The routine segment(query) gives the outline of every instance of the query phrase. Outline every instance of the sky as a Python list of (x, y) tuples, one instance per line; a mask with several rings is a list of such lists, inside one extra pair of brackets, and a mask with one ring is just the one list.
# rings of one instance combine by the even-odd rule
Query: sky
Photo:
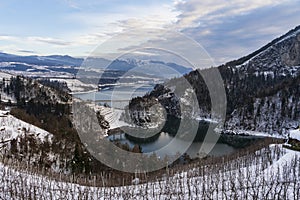
[(207, 0), (99, 0), (28, 0), (24, 1), (16, 0), (0, 0), (0, 51), (21, 55), (69, 55), (77, 57), (88, 57), (94, 49), (111, 38), (116, 37), (126, 31), (145, 28), (150, 29), (160, 29), (176, 31), (198, 42), (208, 53), (217, 65), (246, 55), (256, 50), (262, 46), (300, 24), (300, 0), (294, 0)]

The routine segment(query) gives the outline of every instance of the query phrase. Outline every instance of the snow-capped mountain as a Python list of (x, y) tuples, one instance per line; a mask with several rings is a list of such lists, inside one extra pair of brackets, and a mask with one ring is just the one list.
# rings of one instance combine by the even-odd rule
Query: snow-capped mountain
[(266, 48), (261, 48), (265, 50), (247, 60), (241, 65), (235, 67), (241, 67), (240, 71), (244, 71), (246, 73), (264, 74), (264, 76), (271, 76), (272, 78), (276, 77), (295, 76), (299, 76), (300, 66), (300, 27), (297, 27), (279, 39), (275, 40)]
[(232, 65), (234, 62), (219, 67), (225, 81), (227, 92), (228, 102), (230, 106), (228, 120), (226, 124), (228, 128), (233, 129), (237, 128), (268, 132), (270, 134), (280, 133), (281, 134), (288, 134), (288, 130), (299, 126), (300, 110), (300, 102), (299, 104), (300, 89), (299, 85), (300, 81), (300, 25), (281, 37), (276, 39), (246, 59), (240, 59), (244, 64)]
[(157, 73), (156, 69), (157, 70), (159, 70), (159, 73), (157, 74), (161, 74), (165, 76), (169, 76), (181, 74), (182, 75), (186, 74), (192, 71), (192, 68), (180, 65), (175, 63), (159, 61), (155, 60), (144, 60), (136, 59), (130, 58), (132, 59), (126, 59), (126, 62), (134, 66), (140, 67), (149, 71), (148, 73)]

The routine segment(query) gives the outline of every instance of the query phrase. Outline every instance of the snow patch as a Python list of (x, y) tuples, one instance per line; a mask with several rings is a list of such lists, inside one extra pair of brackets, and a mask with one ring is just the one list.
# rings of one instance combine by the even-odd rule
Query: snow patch
[(52, 134), (31, 124), (25, 122), (9, 114), (8, 115), (8, 111), (2, 111), (1, 109), (0, 114), (0, 140), (4, 141), (8, 141), (27, 135), (33, 135), (37, 138), (42, 142), (46, 140), (46, 138), (50, 139), (52, 138)]
[(289, 136), (291, 139), (295, 139), (299, 141), (300, 141), (300, 130), (298, 129), (296, 130), (290, 130)]

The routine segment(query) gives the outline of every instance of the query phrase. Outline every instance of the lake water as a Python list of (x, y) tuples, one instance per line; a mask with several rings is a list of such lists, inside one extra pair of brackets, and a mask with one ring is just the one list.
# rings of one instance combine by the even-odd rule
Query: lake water
[(102, 89), (101, 91), (95, 92), (91, 92), (74, 94), (74, 96), (83, 100), (102, 101), (103, 101), (101, 104), (106, 103), (110, 106), (115, 108), (122, 109), (126, 106), (128, 105), (129, 100), (130, 100), (135, 97), (139, 96), (143, 96), (154, 88), (154, 85), (145, 84), (147, 85), (136, 84), (138, 85), (120, 86), (116, 86), (109, 88)]
[[(109, 136), (108, 139), (111, 140), (118, 141), (124, 144), (127, 143), (131, 147), (137, 144), (141, 146), (142, 152), (146, 153), (155, 152), (158, 156), (162, 157), (175, 155), (179, 149), (184, 149), (184, 147), (189, 146), (186, 152), (191, 158), (197, 157), (197, 155), (203, 143), (209, 124), (206, 122), (201, 122), (194, 120), (186, 120), (182, 123), (181, 119), (169, 118), (161, 131), (149, 140), (142, 140), (130, 136), (130, 133), (126, 133), (122, 132), (118, 134)], [(140, 87), (139, 86), (131, 87), (133, 86), (123, 87), (114, 87), (114, 89), (109, 89), (98, 92), (87, 93), (77, 94), (75, 96), (84, 100), (111, 100), (109, 99), (118, 100), (130, 100), (132, 97), (141, 96), (152, 90), (153, 86), (149, 85)], [(216, 143), (208, 155), (215, 156), (220, 156), (232, 153), (237, 150), (236, 149), (226, 144), (222, 143)], [(183, 129), (188, 135), (192, 127), (198, 127), (197, 133), (191, 145), (187, 144), (189, 140), (184, 139), (175, 137), (179, 128), (179, 124), (183, 125)], [(129, 102), (113, 102), (106, 102), (111, 106), (117, 108), (124, 108)], [(165, 149), (166, 144), (169, 148)], [(172, 142), (172, 146), (168, 145)], [(210, 142), (206, 142), (207, 145)]]
[[(143, 153), (148, 153), (155, 152), (158, 156), (162, 157), (169, 156), (173, 156), (180, 150), (186, 150), (185, 152), (192, 158), (196, 158), (198, 154), (202, 154), (200, 150), (204, 143), (203, 142), (207, 135), (210, 134), (210, 139), (205, 142), (206, 145), (210, 145), (214, 148), (207, 154), (213, 156), (220, 156), (229, 154), (234, 152), (237, 150), (233, 147), (219, 141), (218, 142), (219, 135), (214, 132), (208, 132), (209, 122), (193, 120), (189, 119), (180, 119), (172, 117), (168, 117), (168, 119), (159, 133), (149, 138), (145, 139), (138, 138), (134, 136), (129, 132), (126, 133), (127, 129), (116, 135), (112, 135), (107, 138), (112, 141), (117, 141), (124, 144), (127, 143), (131, 148), (135, 145), (140, 145)], [(213, 123), (212, 126), (216, 126)], [(218, 141), (217, 143), (214, 141)]]
[[(121, 142), (123, 144), (127, 143), (131, 148), (135, 146), (137, 144), (141, 146), (143, 154), (144, 153), (149, 153), (154, 152), (163, 159), (166, 155), (169, 156), (173, 156), (177, 153), (179, 149), (184, 148), (188, 145), (188, 142), (176, 138), (165, 132), (161, 132), (156, 140), (149, 142), (137, 142), (139, 141), (129, 139), (125, 134), (112, 135), (107, 138), (110, 139), (108, 140)], [(227, 155), (236, 151), (236, 149), (226, 144), (220, 143), (216, 143), (213, 148), (209, 153), (208, 155), (213, 156), (220, 156)], [(194, 141), (189, 147), (187, 151), (185, 152), (192, 158), (196, 158), (202, 145), (203, 145), (203, 142), (198, 141)], [(176, 141), (172, 141), (178, 145), (170, 146), (171, 147), (167, 149), (169, 150), (161, 151), (157, 151), (159, 150), (166, 145), (168, 145), (172, 140)]]

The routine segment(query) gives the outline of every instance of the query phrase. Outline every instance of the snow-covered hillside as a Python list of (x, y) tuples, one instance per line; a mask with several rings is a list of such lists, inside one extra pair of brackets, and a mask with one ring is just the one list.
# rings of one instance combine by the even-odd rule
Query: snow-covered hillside
[(52, 135), (52, 134), (44, 130), (30, 124), (18, 119), (15, 117), (9, 114), (9, 111), (6, 111), (0, 110), (0, 140), (3, 141), (8, 142), (14, 139), (21, 138), (19, 137), (24, 137), (25, 135), (29, 135), (34, 136), (34, 138), (38, 139), (43, 142), (47, 138), (48, 141), (51, 141)]
[(105, 119), (109, 124), (110, 125), (110, 129), (113, 129), (118, 128), (124, 126), (130, 126), (129, 124), (121, 120), (121, 117), (124, 111), (122, 110), (117, 109), (103, 106), (98, 106), (98, 104), (95, 108), (96, 111), (100, 111), (101, 115), (103, 115)]
[[(32, 173), (27, 173), (26, 169), (20, 170), (21, 167), (12, 169), (7, 166), (0, 164), (0, 197), (3, 199), (179, 199), (279, 199), (300, 199), (300, 168), (300, 153), (294, 151), (282, 149), (282, 147), (277, 145), (273, 145), (268, 148), (256, 152), (257, 157), (251, 160), (251, 165), (247, 165), (246, 159), (241, 158), (237, 161), (222, 164), (221, 166), (215, 165), (199, 168), (196, 166), (187, 171), (179, 172), (171, 176), (166, 175), (161, 180), (137, 185), (138, 177), (133, 180), (134, 184), (130, 186), (114, 187), (91, 187), (68, 183), (42, 176)], [(92, 178), (86, 181), (87, 184), (95, 185), (97, 180)], [(75, 180), (71, 176), (70, 181)]]
[(57, 161), (56, 159), (61, 157), (44, 146), (51, 145), (53, 141), (53, 134), (50, 133), (33, 125), (23, 121), (9, 114), (9, 111), (0, 110), (0, 150), (1, 154), (0, 158), (3, 160), (14, 160), (16, 159), (20, 161), (20, 163), (25, 162), (29, 162), (33, 165), (39, 164), (38, 163), (43, 160), (46, 160), (54, 170), (58, 168)]
[[(288, 96), (281, 91), (276, 94), (271, 96), (260, 98), (255, 98), (254, 102), (250, 102), (245, 106), (236, 108), (232, 113), (230, 117), (226, 123), (226, 129), (235, 130), (242, 130), (249, 131), (264, 132), (269, 135), (277, 137), (280, 136), (287, 136), (290, 129), (295, 128), (299, 126), (299, 116), (298, 116), (300, 105), (300, 101), (297, 100), (297, 94), (292, 94)], [(249, 110), (249, 106), (252, 106), (253, 110), (251, 113)], [(286, 101), (285, 106), (283, 101)]]

